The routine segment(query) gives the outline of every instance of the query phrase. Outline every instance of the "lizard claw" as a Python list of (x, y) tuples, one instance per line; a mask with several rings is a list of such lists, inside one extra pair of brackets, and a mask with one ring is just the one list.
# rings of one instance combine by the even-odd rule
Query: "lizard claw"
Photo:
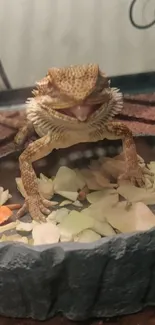
[(40, 194), (36, 194), (31, 196), (30, 196), (25, 199), (25, 202), (21, 209), (18, 211), (17, 216), (19, 218), (24, 215), (26, 211), (30, 211), (29, 212), (33, 220), (40, 222), (46, 222), (46, 215), (50, 214), (51, 211), (47, 208), (52, 207), (52, 202), (49, 201), (41, 197)]
[(145, 167), (143, 167), (139, 165), (137, 167), (128, 169), (127, 171), (120, 175), (118, 180), (128, 180), (134, 185), (140, 187), (152, 187), (152, 185), (154, 181), (152, 175), (153, 177), (153, 173), (149, 172), (151, 171), (144, 166)]

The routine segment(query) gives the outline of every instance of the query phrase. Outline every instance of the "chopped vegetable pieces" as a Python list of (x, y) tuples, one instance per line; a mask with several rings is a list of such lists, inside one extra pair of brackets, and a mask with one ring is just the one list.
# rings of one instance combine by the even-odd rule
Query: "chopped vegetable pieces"
[(3, 206), (5, 202), (6, 203), (12, 196), (10, 194), (8, 189), (4, 191), (4, 188), (2, 187), (0, 187), (0, 207), (2, 204)]
[(8, 220), (12, 215), (13, 214), (11, 210), (6, 206), (0, 206), (0, 224), (1, 224)]

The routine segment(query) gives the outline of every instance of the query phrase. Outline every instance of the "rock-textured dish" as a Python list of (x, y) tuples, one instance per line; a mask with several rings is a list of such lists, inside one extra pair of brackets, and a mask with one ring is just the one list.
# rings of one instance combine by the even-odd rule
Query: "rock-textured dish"
[(0, 305), (0, 314), (5, 316), (26, 318), (30, 317), (40, 320), (45, 320), (59, 313), (64, 315), (73, 320), (81, 320), (93, 317), (107, 317), (133, 313), (142, 309), (146, 306), (155, 305), (155, 266), (154, 262), (155, 258), (155, 230), (153, 229), (143, 233), (125, 234), (104, 238), (94, 243), (89, 244), (73, 243), (62, 243), (46, 246), (37, 246), (31, 247), (23, 244), (7, 243), (0, 243), (0, 272), (1, 276)]

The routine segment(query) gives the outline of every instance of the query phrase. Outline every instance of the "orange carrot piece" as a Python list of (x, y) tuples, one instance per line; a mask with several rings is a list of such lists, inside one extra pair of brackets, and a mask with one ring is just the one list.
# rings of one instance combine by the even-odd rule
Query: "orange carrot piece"
[(9, 204), (4, 206), (8, 207), (10, 210), (16, 210), (21, 208), (23, 206), (20, 204)]
[(6, 206), (0, 206), (0, 224), (1, 224), (6, 221), (12, 216), (13, 212)]

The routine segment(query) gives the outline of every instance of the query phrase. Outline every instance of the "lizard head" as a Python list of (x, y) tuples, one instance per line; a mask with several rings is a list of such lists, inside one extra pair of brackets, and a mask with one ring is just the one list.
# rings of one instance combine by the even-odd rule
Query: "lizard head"
[(84, 122), (88, 120), (91, 115), (104, 103), (107, 103), (110, 99), (111, 94), (110, 85), (106, 75), (99, 70), (99, 66), (96, 64), (86, 64), (84, 65), (76, 65), (63, 68), (51, 68), (48, 72), (47, 76), (38, 84), (38, 91), (37, 95), (48, 95), (48, 100), (46, 96), (45, 97), (48, 102), (48, 106), (51, 106), (51, 109), (57, 111), (57, 115), (61, 118), (62, 114), (72, 118), (76, 119), (80, 122)]
[(77, 65), (64, 68), (53, 68), (49, 70), (49, 74), (53, 83), (58, 90), (63, 94), (77, 102), (83, 101), (94, 89), (98, 76), (99, 68), (97, 64), (87, 64), (85, 65)]

